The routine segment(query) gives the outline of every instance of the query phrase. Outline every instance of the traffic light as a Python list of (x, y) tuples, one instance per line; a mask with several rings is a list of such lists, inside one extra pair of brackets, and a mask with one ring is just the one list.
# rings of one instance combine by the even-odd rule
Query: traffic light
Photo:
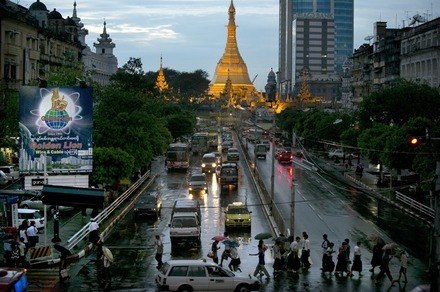
[(409, 141), (411, 146), (418, 146), (427, 142), (428, 138), (425, 136), (411, 136)]

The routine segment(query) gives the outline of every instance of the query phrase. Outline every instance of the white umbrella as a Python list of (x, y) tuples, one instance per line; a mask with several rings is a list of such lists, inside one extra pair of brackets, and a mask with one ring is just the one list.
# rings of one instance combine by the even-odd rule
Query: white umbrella
[(114, 260), (113, 255), (109, 248), (108, 248), (104, 246), (103, 249), (104, 256), (111, 262), (115, 261)]

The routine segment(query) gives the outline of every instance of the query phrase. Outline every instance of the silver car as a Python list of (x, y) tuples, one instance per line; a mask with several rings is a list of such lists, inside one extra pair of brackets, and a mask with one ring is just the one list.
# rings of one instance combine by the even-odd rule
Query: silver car
[(8, 178), (4, 172), (0, 170), (0, 185), (5, 185), (7, 184), (9, 179)]
[[(44, 210), (44, 205), (42, 201), (42, 197), (38, 195), (34, 196), (30, 196), (20, 202), (20, 208), (29, 209), (36, 209), (41, 211)], [(61, 211), (69, 211), (74, 209), (73, 207), (65, 206), (58, 206), (58, 210)], [(52, 205), (46, 205), (46, 208), (48, 212), (52, 214), (55, 210), (56, 206)]]

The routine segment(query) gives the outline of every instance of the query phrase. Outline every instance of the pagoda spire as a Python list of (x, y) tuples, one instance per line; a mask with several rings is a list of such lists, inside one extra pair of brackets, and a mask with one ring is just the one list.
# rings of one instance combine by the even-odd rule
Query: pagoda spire
[(113, 48), (115, 48), (115, 44), (112, 41), (112, 40), (106, 30), (106, 21), (104, 20), (103, 34), (100, 34), (100, 38), (97, 38), (98, 43), (94, 43), (94, 47), (96, 48), (97, 53), (105, 55), (112, 55), (113, 53)]
[[(228, 80), (230, 81), (234, 90), (245, 92), (248, 94), (252, 94), (256, 91), (254, 86), (250, 79), (246, 65), (240, 54), (237, 43), (236, 32), (237, 27), (235, 21), (236, 10), (233, 1), (231, 0), (228, 10), (228, 14), (227, 37), (225, 49), (223, 55), (217, 64), (214, 76), (211, 82), (208, 94), (218, 97), (223, 93), (224, 89), (227, 84)], [(245, 99), (245, 96), (241, 97)]]
[(158, 74), (156, 81), (155, 86), (161, 92), (167, 89), (168, 89), (169, 86), (167, 82), (163, 71), (162, 62), (162, 57), (161, 55), (160, 62), (160, 66)]

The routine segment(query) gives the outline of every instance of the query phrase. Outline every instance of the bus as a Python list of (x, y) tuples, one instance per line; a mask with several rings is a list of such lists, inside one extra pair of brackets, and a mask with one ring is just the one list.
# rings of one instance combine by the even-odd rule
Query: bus
[(168, 170), (175, 169), (187, 169), (189, 168), (190, 160), (190, 154), (189, 145), (186, 143), (173, 143), (168, 146), (168, 148), (166, 154), (166, 166)]
[(209, 151), (209, 140), (208, 133), (206, 132), (198, 132), (200, 133), (195, 133), (192, 137), (191, 143), (191, 147), (193, 152), (193, 154), (199, 154), (203, 155)]

